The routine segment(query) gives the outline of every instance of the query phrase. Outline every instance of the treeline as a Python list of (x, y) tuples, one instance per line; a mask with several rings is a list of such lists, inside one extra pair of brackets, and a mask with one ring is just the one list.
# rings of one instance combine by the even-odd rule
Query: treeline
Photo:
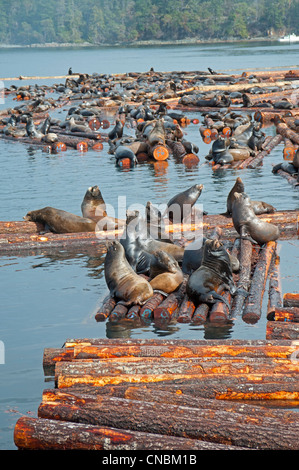
[(49, 43), (77, 43), (88, 42), (94, 44), (127, 44), (139, 41), (169, 41), (189, 39), (211, 40), (242, 39), (282, 34), (292, 32), (299, 34), (299, 0), (159, 0), (4, 0), (0, 0), (0, 43), (22, 45)]

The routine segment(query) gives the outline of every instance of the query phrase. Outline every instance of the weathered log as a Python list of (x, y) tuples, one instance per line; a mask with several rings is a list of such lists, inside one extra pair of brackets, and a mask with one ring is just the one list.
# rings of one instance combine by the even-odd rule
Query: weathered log
[[(274, 339), (299, 340), (299, 326), (297, 322), (292, 322), (274, 321), (268, 320), (266, 327), (266, 339)], [(297, 361), (298, 363), (298, 358)]]
[[(227, 322), (229, 318), (230, 314), (230, 310), (227, 305), (223, 302), (221, 301), (217, 301), (211, 308), (210, 310), (209, 317), (210, 322), (214, 323), (215, 322)], [(222, 296), (228, 303), (230, 306), (232, 299), (232, 297), (229, 291), (222, 292)]]
[(273, 254), (277, 244), (276, 242), (271, 241), (266, 244), (262, 249), (262, 253), (260, 255), (252, 277), (251, 284), (248, 296), (246, 300), (246, 304), (242, 316), (243, 320), (248, 323), (256, 323), (260, 318), (262, 310), (262, 302), (266, 284), (269, 269)]
[(139, 312), (139, 315), (141, 319), (150, 319), (153, 317), (153, 313), (155, 309), (159, 306), (165, 297), (163, 294), (159, 293), (154, 293), (154, 294), (141, 308)]
[[(18, 449), (23, 450), (123, 450), (127, 451), (146, 450), (171, 450), (175, 449), (182, 450), (239, 450), (240, 447), (214, 443), (181, 437), (161, 435), (136, 431), (119, 429), (93, 425), (58, 421), (57, 420), (23, 417), (17, 421), (14, 431), (14, 442)], [(129, 460), (124, 460), (125, 463), (129, 463)], [(129, 459), (129, 457), (122, 458)]]
[(299, 136), (296, 132), (289, 128), (287, 124), (283, 122), (281, 122), (277, 124), (276, 129), (277, 133), (281, 135), (281, 136), (290, 140), (294, 143), (298, 145), (299, 145)]
[(116, 305), (116, 300), (112, 297), (110, 295), (106, 297), (102, 305), (98, 310), (95, 316), (96, 321), (105, 321), (110, 315)]
[(299, 307), (280, 307), (276, 306), (272, 312), (272, 315), (267, 317), (269, 319), (267, 320), (277, 321), (290, 322), (294, 322), (298, 323), (299, 321)]
[(286, 307), (299, 307), (299, 293), (287, 293), (283, 294), (283, 306)]
[(272, 262), (270, 267), (269, 284), (268, 302), (267, 311), (267, 318), (270, 319), (270, 317), (277, 307), (282, 307), (281, 279), (280, 274), (280, 258), (276, 253), (276, 257), (273, 256)]
[(295, 177), (287, 172), (286, 172), (281, 169), (280, 168), (277, 172), (277, 174), (278, 174), (287, 180), (289, 184), (290, 184), (295, 188), (293, 189), (299, 190), (299, 185), (297, 179), (297, 177)]
[(251, 273), (252, 251), (252, 245), (249, 240), (241, 239), (240, 244), (240, 272), (238, 284), (237, 286), (238, 288), (237, 292), (233, 299), (231, 312), (230, 317), (232, 318), (238, 315), (241, 315), (243, 307), (245, 300), (244, 292), (242, 291), (248, 292), (250, 284)]
[(36, 222), (18, 221), (12, 222), (0, 221), (0, 233), (3, 234), (9, 234), (32, 233), (36, 234), (44, 230), (44, 225)]
[(139, 318), (140, 307), (141, 309), (140, 305), (132, 305), (128, 310), (125, 317), (128, 319), (133, 320), (137, 320), (135, 319)]
[(128, 307), (120, 303), (117, 303), (111, 312), (109, 316), (109, 321), (112, 322), (116, 322), (125, 317), (128, 311)]
[(154, 321), (158, 321), (169, 322), (175, 315), (178, 311), (181, 302), (185, 294), (185, 291), (187, 280), (186, 276), (182, 283), (177, 290), (168, 295), (165, 300), (162, 301), (153, 311), (153, 315)]
[(134, 401), (120, 398), (100, 396), (95, 403), (85, 403), (81, 401), (77, 404), (73, 402), (72, 405), (60, 404), (56, 402), (48, 403), (41, 403), (38, 410), (38, 417), (43, 418), (113, 427), (124, 429), (183, 437), (203, 440), (225, 444), (260, 449), (286, 449), (291, 450), (299, 449), (299, 445), (297, 437), (299, 429), (298, 423), (284, 424), (272, 418), (267, 418), (248, 422), (247, 417), (241, 414), (226, 412), (219, 410), (204, 410), (191, 407), (152, 402)]
[(210, 307), (206, 304), (200, 304), (195, 310), (192, 317), (191, 322), (194, 324), (199, 324), (204, 323), (207, 319), (209, 312)]
[(177, 321), (180, 323), (188, 323), (191, 321), (193, 314), (195, 310), (195, 306), (194, 304), (189, 298), (186, 294), (179, 308), (178, 316), (177, 317)]
[(262, 163), (264, 157), (268, 155), (273, 149), (274, 148), (281, 143), (283, 139), (282, 135), (276, 135), (276, 136), (272, 138), (270, 142), (263, 148), (263, 150), (258, 153), (256, 157), (255, 157), (248, 163), (247, 168), (252, 169), (256, 168), (258, 166)]

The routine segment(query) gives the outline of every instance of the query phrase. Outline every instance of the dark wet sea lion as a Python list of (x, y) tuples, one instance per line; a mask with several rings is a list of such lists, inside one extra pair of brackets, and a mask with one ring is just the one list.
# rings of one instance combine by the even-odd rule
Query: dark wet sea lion
[(227, 252), (218, 240), (207, 240), (204, 245), (202, 264), (198, 269), (191, 274), (187, 282), (186, 291), (190, 299), (197, 305), (200, 303), (214, 303), (217, 299), (225, 302), (229, 308), (229, 306), (226, 300), (220, 295), (223, 290), (228, 289), (233, 295), (236, 290), (232, 275), (232, 270), (230, 260)]
[(232, 162), (234, 160), (232, 155), (229, 151), (227, 147), (225, 137), (224, 139), (221, 135), (213, 142), (210, 154), (215, 163), (215, 164), (219, 164), (221, 165)]
[(167, 204), (167, 208), (164, 214), (168, 216), (169, 220), (175, 223), (182, 223), (183, 219), (190, 216), (192, 208), (200, 196), (204, 186), (201, 184), (196, 184), (188, 189), (178, 194), (169, 200)]
[(143, 237), (146, 236), (145, 229), (145, 225), (141, 219), (138, 211), (130, 211), (128, 210), (126, 214), (126, 224), (123, 233), (120, 239), (120, 242), (124, 248), (126, 257), (131, 267), (139, 274), (144, 273), (144, 274), (149, 272), (152, 255), (145, 250), (142, 245), (139, 241), (139, 236)]
[(299, 169), (299, 148), (298, 148), (293, 159), (292, 163), (297, 170)]
[(146, 205), (146, 214), (147, 234), (152, 238), (161, 240), (168, 243), (173, 243), (170, 238), (170, 234), (165, 232), (165, 226), (163, 218), (161, 211), (157, 208), (149, 201), (148, 201)]
[(88, 218), (96, 221), (102, 218), (107, 216), (106, 205), (100, 190), (98, 186), (88, 187), (81, 205), (81, 209), (83, 217), (87, 217)]
[(233, 204), (232, 215), (233, 224), (237, 232), (240, 234), (241, 238), (250, 238), (260, 244), (266, 243), (270, 241), (274, 241), (280, 236), (279, 228), (273, 224), (263, 221), (257, 217), (251, 204), (250, 198), (244, 193), (235, 193), (235, 200)]
[(161, 250), (156, 252), (152, 258), (150, 269), (150, 284), (154, 290), (158, 290), (164, 293), (169, 294), (177, 289), (184, 279), (183, 273), (177, 261), (169, 254)]
[(123, 135), (123, 125), (120, 119), (116, 119), (116, 121), (115, 125), (111, 131), (108, 134), (109, 139), (112, 140), (119, 138), (121, 138)]
[(252, 131), (252, 134), (249, 139), (248, 138), (247, 144), (252, 150), (259, 151), (261, 150), (265, 141), (265, 134), (260, 130), (260, 126), (255, 126)]
[(133, 304), (142, 305), (153, 295), (153, 289), (147, 280), (143, 277), (135, 273), (126, 258), (124, 247), (115, 239), (108, 248), (104, 265), (105, 279), (111, 296), (120, 301), (125, 305), (129, 305)]
[(138, 161), (134, 152), (128, 147), (124, 145), (121, 145), (117, 147), (115, 151), (116, 165), (119, 166), (122, 159), (129, 159), (130, 161), (130, 165), (131, 167), (135, 166), (138, 162)]
[(296, 174), (298, 172), (298, 168), (296, 168), (292, 162), (288, 161), (284, 161), (280, 163), (275, 165), (272, 169), (272, 173), (276, 174), (278, 170), (283, 170), (283, 171), (292, 175)]
[(28, 136), (35, 139), (42, 139), (43, 136), (44, 138), (44, 134), (38, 130), (37, 130), (33, 121), (32, 117), (30, 117), (27, 119), (26, 126), (26, 131)]
[(74, 214), (58, 209), (51, 207), (46, 207), (41, 209), (29, 212), (24, 216), (24, 220), (42, 223), (53, 232), (61, 234), (63, 233), (67, 233), (90, 232), (96, 230), (96, 222), (90, 219), (78, 216)]

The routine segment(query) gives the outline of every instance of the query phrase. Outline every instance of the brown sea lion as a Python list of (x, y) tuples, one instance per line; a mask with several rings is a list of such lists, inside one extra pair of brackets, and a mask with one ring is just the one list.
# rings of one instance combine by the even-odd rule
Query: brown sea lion
[(145, 278), (135, 273), (126, 258), (124, 248), (118, 240), (113, 240), (108, 248), (104, 265), (105, 279), (111, 296), (120, 301), (125, 305), (133, 305), (131, 304), (143, 305), (153, 294), (153, 288)]
[(165, 145), (165, 130), (164, 126), (163, 121), (162, 119), (158, 119), (155, 123), (154, 126), (147, 136), (147, 140), (150, 146), (161, 145)]
[(164, 214), (168, 216), (169, 220), (175, 223), (181, 223), (185, 219), (191, 215), (192, 208), (200, 196), (204, 186), (201, 184), (196, 184), (188, 189), (178, 194), (169, 200), (167, 204), (167, 208)]
[[(227, 198), (227, 213), (228, 215), (232, 214), (232, 208), (235, 198), (235, 193), (244, 193), (245, 191), (245, 186), (241, 178), (237, 177), (236, 181), (233, 187), (230, 191)], [(271, 205), (265, 202), (261, 201), (255, 201), (251, 200), (251, 204), (256, 215), (259, 215), (265, 213), (271, 213), (275, 212), (276, 209)]]
[(150, 283), (153, 289), (161, 291), (164, 293), (169, 294), (177, 289), (184, 279), (183, 273), (178, 263), (172, 256), (161, 250), (155, 253), (152, 259), (150, 266)]
[(146, 205), (146, 214), (147, 234), (152, 238), (161, 240), (168, 243), (174, 243), (170, 239), (170, 234), (165, 232), (165, 226), (162, 214), (160, 210), (156, 207), (149, 201), (148, 201)]
[(138, 242), (141, 248), (145, 251), (152, 254), (156, 253), (158, 251), (162, 250), (171, 255), (175, 258), (176, 261), (181, 262), (182, 262), (183, 257), (184, 253), (184, 248), (180, 246), (170, 243), (164, 242), (160, 240), (155, 240), (149, 237), (149, 238), (144, 239), (138, 238)]
[(69, 212), (51, 207), (46, 207), (41, 209), (28, 212), (24, 218), (24, 220), (29, 221), (38, 222), (45, 225), (45, 228), (48, 228), (52, 232), (61, 234), (63, 233), (67, 233), (90, 232), (95, 230), (96, 226), (96, 222), (88, 218), (78, 216)]
[(88, 218), (96, 221), (102, 218), (107, 216), (106, 205), (100, 190), (98, 186), (88, 187), (81, 205), (81, 209), (83, 217), (87, 217)]
[(280, 234), (279, 228), (273, 224), (263, 221), (257, 217), (252, 206), (250, 199), (246, 193), (235, 193), (235, 198), (232, 209), (232, 216), (233, 224), (237, 232), (240, 234), (241, 238), (250, 238), (259, 244), (263, 244), (277, 239)]
[(220, 295), (225, 288), (233, 294), (237, 291), (233, 280), (231, 264), (228, 254), (221, 243), (217, 240), (206, 240), (204, 245), (203, 256), (201, 266), (190, 275), (187, 283), (186, 290), (188, 297), (197, 305), (200, 303), (214, 303), (217, 299), (225, 302), (229, 309), (229, 303)]

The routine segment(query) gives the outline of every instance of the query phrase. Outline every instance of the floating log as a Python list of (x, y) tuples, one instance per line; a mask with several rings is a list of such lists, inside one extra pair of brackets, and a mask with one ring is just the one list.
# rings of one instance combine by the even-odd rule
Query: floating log
[(239, 279), (237, 287), (239, 289), (233, 299), (231, 313), (230, 317), (232, 318), (236, 316), (241, 314), (245, 300), (245, 296), (243, 291), (248, 292), (250, 285), (251, 270), (252, 254), (252, 245), (249, 240), (241, 239), (240, 242), (240, 270)]
[(38, 410), (38, 417), (42, 418), (113, 427), (137, 431), (148, 432), (209, 441), (218, 443), (258, 449), (292, 450), (299, 449), (298, 437), (298, 423), (283, 424), (273, 418), (266, 418), (258, 420), (249, 421), (247, 417), (241, 414), (226, 412), (219, 410), (204, 410), (190, 407), (154, 402), (134, 401), (134, 407), (131, 400), (114, 397), (100, 396), (95, 403), (90, 402), (86, 403), (81, 400), (77, 404), (74, 399), (71, 405), (54, 402), (47, 403), (42, 402)]
[(297, 145), (299, 145), (299, 134), (294, 131), (288, 127), (289, 126), (285, 123), (278, 123), (276, 127), (276, 129), (277, 133), (281, 135), (281, 136), (290, 140)]
[(283, 306), (286, 307), (299, 307), (299, 293), (287, 293), (283, 294)]
[(255, 157), (248, 163), (247, 168), (253, 169), (260, 165), (262, 162), (264, 157), (268, 155), (273, 149), (274, 148), (281, 143), (283, 139), (282, 135), (276, 135), (276, 136), (272, 138), (270, 142), (264, 147), (262, 151), (258, 153), (256, 157)]
[(132, 305), (134, 306), (130, 307), (126, 314), (126, 318), (132, 320), (137, 320), (135, 319), (139, 318), (140, 305)]
[(267, 310), (267, 318), (269, 318), (277, 307), (282, 307), (281, 279), (280, 272), (280, 257), (276, 254), (273, 258), (270, 268), (269, 283), (268, 303)]
[(299, 307), (274, 307), (274, 310), (270, 313), (272, 314), (267, 316), (268, 320), (287, 322), (294, 322), (298, 323), (299, 321)]
[(181, 302), (185, 294), (185, 291), (187, 280), (186, 276), (182, 283), (176, 291), (168, 295), (153, 311), (153, 317), (154, 321), (158, 321), (169, 322), (174, 316), (178, 311)]
[(177, 317), (177, 321), (180, 323), (190, 323), (192, 317), (195, 310), (195, 306), (194, 304), (189, 298), (186, 294), (179, 308), (178, 316)]
[(163, 294), (159, 293), (154, 293), (154, 294), (141, 308), (139, 312), (139, 314), (140, 318), (145, 319), (150, 319), (153, 317), (153, 313), (156, 308), (160, 305), (165, 297)]
[(260, 319), (262, 308), (262, 301), (265, 289), (268, 274), (273, 254), (277, 244), (277, 242), (268, 242), (263, 248), (254, 271), (248, 296), (246, 300), (246, 304), (242, 316), (243, 320), (248, 323), (256, 323)]
[(22, 417), (17, 421), (14, 432), (14, 442), (18, 449), (23, 450), (115, 450), (135, 451), (138, 450), (171, 450), (175, 449), (182, 450), (238, 450), (242, 448), (238, 447), (214, 443), (181, 437), (169, 436), (150, 433), (97, 426), (86, 424), (74, 423), (45, 419)]
[(116, 305), (116, 302), (114, 298), (109, 296), (107, 296), (102, 305), (98, 310), (95, 316), (96, 321), (105, 321), (110, 315)]
[(116, 322), (125, 317), (128, 311), (128, 307), (124, 305), (121, 303), (117, 303), (111, 312), (109, 316), (109, 321), (114, 322)]
[(195, 310), (192, 317), (191, 321), (193, 324), (197, 324), (204, 323), (206, 320), (208, 316), (209, 310), (210, 307), (206, 304), (200, 304)]
[(294, 188), (295, 189), (299, 190), (299, 186), (297, 178), (297, 176), (295, 177), (292, 175), (286, 172), (281, 169), (279, 169), (276, 173), (283, 177), (287, 180), (289, 184), (291, 184)]
[[(299, 327), (298, 323), (294, 322), (290, 322), (274, 321), (268, 320), (266, 327), (266, 339), (272, 339), (299, 340)], [(298, 363), (298, 356), (297, 361)]]

